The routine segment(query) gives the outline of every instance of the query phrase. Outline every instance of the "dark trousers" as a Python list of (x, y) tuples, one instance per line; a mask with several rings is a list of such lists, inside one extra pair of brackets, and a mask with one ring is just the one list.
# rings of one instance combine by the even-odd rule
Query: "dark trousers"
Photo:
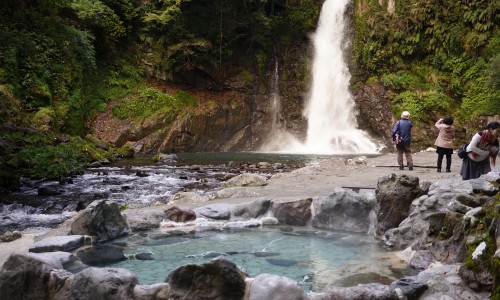
[(446, 156), (446, 169), (448, 169), (448, 171), (451, 167), (451, 158), (452, 154), (438, 154), (437, 165), (438, 169), (441, 169), (443, 158), (443, 156), (447, 155)]

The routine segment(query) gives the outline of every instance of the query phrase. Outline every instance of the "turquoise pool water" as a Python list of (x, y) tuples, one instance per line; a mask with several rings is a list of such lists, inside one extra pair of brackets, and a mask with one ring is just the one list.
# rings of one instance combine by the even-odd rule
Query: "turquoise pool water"
[[(308, 291), (316, 291), (322, 289), (329, 283), (336, 282), (342, 285), (355, 285), (362, 278), (370, 282), (383, 280), (390, 281), (398, 277), (391, 270), (386, 258), (387, 252), (378, 247), (375, 240), (368, 236), (319, 231), (288, 231), (281, 229), (265, 229), (259, 229), (201, 233), (191, 236), (183, 236), (155, 239), (147, 238), (139, 239), (139, 242), (131, 242), (134, 238), (126, 242), (127, 246), (125, 252), (129, 259), (109, 266), (127, 268), (136, 274), (141, 284), (162, 283), (170, 272), (181, 266), (189, 264), (202, 264), (220, 255), (232, 261), (247, 272), (251, 278), (263, 273), (269, 273), (288, 277), (296, 281)], [(149, 253), (151, 260), (140, 260), (132, 257), (139, 253)]]

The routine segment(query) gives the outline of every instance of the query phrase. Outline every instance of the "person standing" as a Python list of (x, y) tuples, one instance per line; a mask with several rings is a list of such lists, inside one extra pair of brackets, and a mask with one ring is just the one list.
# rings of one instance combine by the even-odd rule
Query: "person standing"
[(441, 172), (442, 161), (444, 156), (446, 156), (446, 172), (451, 172), (451, 162), (453, 151), (453, 143), (455, 131), (455, 127), (453, 125), (454, 120), (451, 116), (439, 119), (435, 124), (435, 127), (439, 129), (439, 133), (435, 143), (437, 147), (436, 153), (438, 154), (437, 165), (437, 172)]
[(490, 161), (493, 166), (495, 166), (497, 156), (499, 152), (499, 143), (498, 138), (500, 134), (500, 122), (494, 121), (488, 124), (485, 130), (479, 132), (474, 135), (467, 147), (468, 155), (463, 160), (460, 172), (463, 180), (473, 179), (478, 177), (491, 171)]
[(393, 140), (396, 145), (397, 153), (397, 160), (400, 170), (404, 170), (403, 157), (403, 153), (405, 154), (408, 168), (411, 172), (413, 169), (413, 163), (411, 149), (411, 130), (413, 126), (412, 122), (409, 119), (410, 113), (407, 111), (403, 111), (401, 115), (401, 119), (396, 122), (393, 128), (391, 133)]

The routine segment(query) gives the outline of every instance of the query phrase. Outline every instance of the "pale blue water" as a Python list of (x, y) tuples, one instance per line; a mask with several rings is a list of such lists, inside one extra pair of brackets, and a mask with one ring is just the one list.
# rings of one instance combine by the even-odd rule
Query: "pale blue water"
[[(254, 277), (262, 273), (269, 273), (288, 277), (296, 281), (308, 291), (317, 291), (325, 287), (329, 283), (357, 274), (374, 269), (381, 271), (385, 269), (384, 260), (379, 258), (385, 251), (377, 246), (375, 241), (372, 237), (363, 235), (351, 235), (320, 231), (306, 231), (282, 232), (278, 229), (269, 228), (242, 230), (234, 232), (207, 232), (191, 236), (179, 236), (156, 240), (146, 239), (136, 245), (129, 241), (125, 253), (130, 259), (109, 266), (129, 269), (136, 274), (141, 284), (150, 284), (163, 282), (170, 272), (181, 266), (189, 264), (202, 264), (222, 254), (248, 273), (249, 277)], [(138, 253), (152, 253), (154, 260), (134, 260), (133, 255)], [(396, 279), (394, 274), (382, 274), (387, 278)]]

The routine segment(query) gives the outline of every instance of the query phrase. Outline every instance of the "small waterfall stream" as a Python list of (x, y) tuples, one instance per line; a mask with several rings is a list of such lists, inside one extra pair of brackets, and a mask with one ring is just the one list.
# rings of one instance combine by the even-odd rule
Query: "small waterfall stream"
[(315, 51), (312, 72), (312, 84), (310, 94), (304, 111), (304, 115), (308, 121), (307, 137), (305, 142), (301, 143), (283, 129), (271, 131), (270, 142), (264, 146), (263, 150), (273, 150), (296, 153), (339, 154), (355, 153), (366, 154), (377, 153), (377, 146), (364, 131), (357, 129), (355, 104), (349, 90), (350, 73), (344, 60), (344, 50), (346, 43), (344, 33), (346, 24), (344, 19), (345, 9), (350, 0), (326, 0), (323, 5), (317, 30), (313, 37)]

